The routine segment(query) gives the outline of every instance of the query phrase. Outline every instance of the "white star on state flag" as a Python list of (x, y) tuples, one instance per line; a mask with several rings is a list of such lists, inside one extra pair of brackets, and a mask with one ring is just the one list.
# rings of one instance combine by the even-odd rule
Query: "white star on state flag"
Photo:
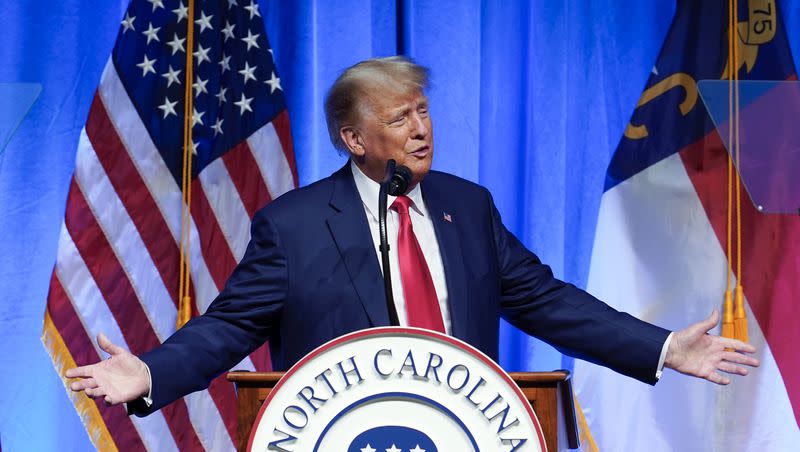
[(259, 16), (260, 18), (260, 14), (258, 10), (258, 6), (256, 4), (254, 0), (251, 0), (251, 2), (249, 6), (245, 6), (244, 9), (248, 10), (250, 13), (250, 19), (252, 20), (254, 16)]
[(386, 449), (386, 452), (402, 452), (402, 450), (397, 448), (393, 443), (392, 446), (388, 449)]
[(147, 43), (145, 44), (148, 44), (153, 40), (161, 42), (160, 41), (160, 39), (157, 34), (161, 27), (156, 27), (154, 28), (150, 22), (148, 25), (148, 29), (142, 32), (147, 38)]
[(181, 2), (178, 8), (171, 11), (174, 13), (178, 16), (177, 19), (177, 23), (179, 23), (185, 18), (189, 19), (188, 18), (188, 7), (187, 7)]
[(131, 17), (126, 11), (126, 16), (124, 20), (121, 23), (124, 29), (123, 34), (129, 30), (131, 30), (135, 31), (135, 29), (133, 25), (134, 20), (135, 21), (136, 17)]
[(376, 449), (372, 448), (370, 444), (368, 443), (366, 446), (366, 447), (360, 449), (361, 452), (376, 452)]
[(221, 118), (217, 118), (216, 122), (215, 123), (212, 127), (214, 131), (215, 138), (218, 134), (221, 135), (223, 134), (222, 129), (222, 122), (225, 121)]
[(164, 8), (163, 1), (164, 0), (146, 0), (153, 5), (152, 7), (152, 11), (154, 11), (158, 8)]
[(253, 35), (249, 29), (247, 32), (247, 37), (240, 39), (243, 41), (247, 44), (247, 48), (248, 52), (252, 47), (260, 48), (257, 42), (256, 41), (259, 35), (261, 34), (257, 34)]
[(206, 61), (211, 61), (208, 54), (212, 47), (205, 48), (198, 43), (198, 50), (192, 54), (197, 60), (197, 66), (199, 67), (202, 62)]
[(161, 109), (163, 112), (163, 119), (165, 119), (171, 114), (178, 116), (174, 108), (178, 102), (176, 101), (172, 102), (166, 97), (164, 103), (157, 108)]
[(142, 74), (143, 77), (147, 75), (148, 72), (151, 72), (155, 74), (154, 64), (158, 59), (149, 60), (145, 54), (144, 59), (142, 63), (137, 64), (136, 66), (142, 69), (143, 73)]
[(161, 75), (166, 78), (168, 82), (168, 88), (174, 83), (180, 84), (181, 82), (179, 76), (181, 70), (175, 70), (169, 65), (167, 73)]
[(206, 113), (204, 112), (199, 112), (195, 109), (193, 107), (192, 126), (193, 127), (198, 124), (203, 125), (202, 116)]
[(206, 16), (205, 12), (201, 11), (201, 15), (200, 19), (196, 20), (195, 23), (199, 25), (200, 25), (200, 33), (201, 33), (207, 29), (209, 29), (213, 30), (213, 28), (210, 22), (211, 18), (213, 18), (213, 15), (207, 16)]
[(244, 79), (244, 84), (246, 84), (249, 79), (256, 80), (256, 78), (254, 74), (255, 69), (256, 71), (257, 66), (255, 66), (251, 68), (248, 63), (249, 62), (245, 61), (245, 68), (237, 72), (241, 74), (242, 74)]
[(271, 95), (276, 89), (281, 90), (282, 90), (280, 83), (280, 78), (277, 77), (274, 71), (273, 71), (270, 79), (265, 81), (266, 84), (269, 85), (271, 90), (270, 93)]
[(234, 102), (234, 104), (240, 107), (240, 114), (242, 114), (246, 111), (250, 111), (251, 112), (253, 111), (251, 107), (250, 108), (250, 104), (253, 99), (254, 98), (246, 98), (244, 94), (242, 94), (242, 97), (240, 101)]
[(409, 452), (426, 452), (425, 449), (420, 448), (419, 444), (418, 446), (417, 444), (415, 448), (410, 450)]
[(218, 99), (219, 100), (218, 104), (220, 105), (227, 101), (226, 94), (227, 88), (225, 87), (221, 87), (219, 93), (215, 95)]
[(179, 39), (177, 33), (175, 33), (172, 41), (167, 42), (167, 45), (171, 47), (172, 49), (172, 55), (173, 55), (179, 51), (181, 51), (185, 52), (185, 49), (183, 45), (186, 39), (185, 38)]
[(235, 29), (235, 24), (231, 24), (226, 19), (226, 25), (221, 31), (224, 36), (225, 36), (224, 41), (225, 43), (230, 38), (234, 38), (233, 31), (234, 27)]
[(206, 86), (209, 80), (205, 80), (201, 79), (199, 75), (196, 78), (194, 85), (193, 83), (193, 87), (195, 90), (195, 97), (197, 97), (201, 94), (204, 93), (208, 93)]

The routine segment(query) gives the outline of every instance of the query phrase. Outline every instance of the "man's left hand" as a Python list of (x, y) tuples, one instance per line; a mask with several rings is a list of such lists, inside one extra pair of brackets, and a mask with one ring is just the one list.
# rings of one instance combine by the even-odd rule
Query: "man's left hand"
[(719, 312), (715, 309), (708, 318), (675, 333), (669, 345), (664, 365), (684, 374), (702, 378), (717, 384), (724, 385), (729, 384), (731, 380), (719, 371), (730, 374), (745, 375), (749, 374), (746, 366), (757, 367), (760, 361), (744, 353), (752, 353), (756, 351), (755, 347), (742, 341), (711, 335), (707, 333), (719, 323)]

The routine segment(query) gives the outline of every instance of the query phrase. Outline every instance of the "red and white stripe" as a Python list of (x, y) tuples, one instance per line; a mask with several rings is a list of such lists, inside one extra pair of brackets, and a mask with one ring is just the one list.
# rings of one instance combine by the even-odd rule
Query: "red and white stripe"
[[(177, 295), (182, 193), (149, 136), (119, 78), (113, 63), (108, 61), (79, 142), (75, 173), (70, 190), (47, 307), (54, 323), (78, 366), (97, 361), (104, 355), (93, 340), (102, 331), (113, 341), (138, 354), (157, 346), (174, 332), (178, 301)], [(222, 288), (249, 241), (250, 220), (258, 208), (296, 186), (297, 178), (286, 112), (208, 166), (193, 180), (190, 246), (191, 288), (196, 312), (204, 312)], [(213, 381), (209, 389), (188, 396), (145, 418), (127, 417), (122, 407), (97, 406), (116, 445), (127, 449), (170, 450), (233, 450), (236, 439), (235, 395), (232, 386), (220, 377)], [(265, 370), (269, 367), (263, 350), (241, 361), (237, 369)]]
[[(800, 331), (793, 325), (800, 312), (796, 299), (800, 284), (797, 274), (800, 270), (800, 217), (760, 214), (744, 196), (742, 214), (746, 305), (751, 343), (756, 346), (761, 365), (744, 378), (734, 378), (731, 385), (722, 387), (667, 371), (654, 389), (591, 363), (576, 361), (574, 384), (588, 423), (600, 450), (639, 450), (660, 451), (685, 450), (729, 451), (788, 450), (800, 442), (800, 386), (800, 361), (796, 352)], [(603, 194), (588, 285), (589, 291), (619, 309), (668, 328), (678, 329), (705, 318), (714, 309), (720, 309), (726, 282), (726, 154), (715, 132), (630, 178)]]

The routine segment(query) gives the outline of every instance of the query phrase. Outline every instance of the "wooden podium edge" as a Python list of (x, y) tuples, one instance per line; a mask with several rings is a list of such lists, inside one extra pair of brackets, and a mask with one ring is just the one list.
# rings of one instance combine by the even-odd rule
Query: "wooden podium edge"
[[(559, 440), (565, 440), (568, 449), (577, 449), (580, 444), (571, 378), (571, 374), (567, 369), (548, 372), (509, 372), (510, 376), (522, 391), (539, 417), (539, 410), (556, 409), (556, 413), (549, 412), (541, 414), (557, 418), (558, 427), (545, 433), (545, 441), (549, 451), (557, 451)], [(261, 372), (233, 371), (226, 374), (227, 380), (235, 384), (237, 395), (237, 410), (239, 451), (245, 451), (250, 435), (252, 427), (264, 401), (285, 372)], [(559, 438), (558, 432), (564, 433), (565, 438)]]

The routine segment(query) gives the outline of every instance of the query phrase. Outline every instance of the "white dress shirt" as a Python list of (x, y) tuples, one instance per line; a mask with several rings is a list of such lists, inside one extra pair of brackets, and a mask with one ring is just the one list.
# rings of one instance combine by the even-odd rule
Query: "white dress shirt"
[[(420, 185), (416, 185), (407, 195), (413, 201), (413, 206), (409, 210), (414, 232), (422, 250), (433, 280), (446, 332), (452, 335), (451, 322), (448, 305), (446, 281), (438, 242), (436, 238), (432, 220), (422, 197)], [(350, 163), (356, 186), (366, 213), (378, 261), (381, 262), (378, 217), (379, 184), (367, 177), (351, 159)], [(387, 213), (387, 238), (389, 246), (389, 258), (391, 271), (392, 291), (400, 325), (404, 326), (408, 324), (401, 276), (399, 272), (399, 263), (397, 249), (397, 241), (399, 222), (399, 214), (390, 208)], [(656, 372), (656, 380), (661, 377), (668, 348), (674, 333), (670, 333), (662, 347)], [(396, 197), (388, 196), (387, 206), (391, 206)]]
[[(413, 230), (427, 263), (433, 282), (440, 308), (446, 333), (452, 334), (451, 321), (448, 304), (448, 296), (444, 270), (441, 255), (432, 220), (423, 200), (419, 183), (406, 196), (411, 199), (412, 205), (409, 209)], [(389, 246), (389, 258), (393, 297), (400, 325), (408, 326), (405, 300), (400, 272), (397, 241), (399, 226), (399, 214), (390, 208), (387, 213), (387, 238)], [(368, 177), (351, 161), (350, 163), (356, 186), (366, 213), (378, 261), (381, 262), (378, 210), (379, 184)], [(390, 207), (396, 198), (388, 195), (387, 206)]]

